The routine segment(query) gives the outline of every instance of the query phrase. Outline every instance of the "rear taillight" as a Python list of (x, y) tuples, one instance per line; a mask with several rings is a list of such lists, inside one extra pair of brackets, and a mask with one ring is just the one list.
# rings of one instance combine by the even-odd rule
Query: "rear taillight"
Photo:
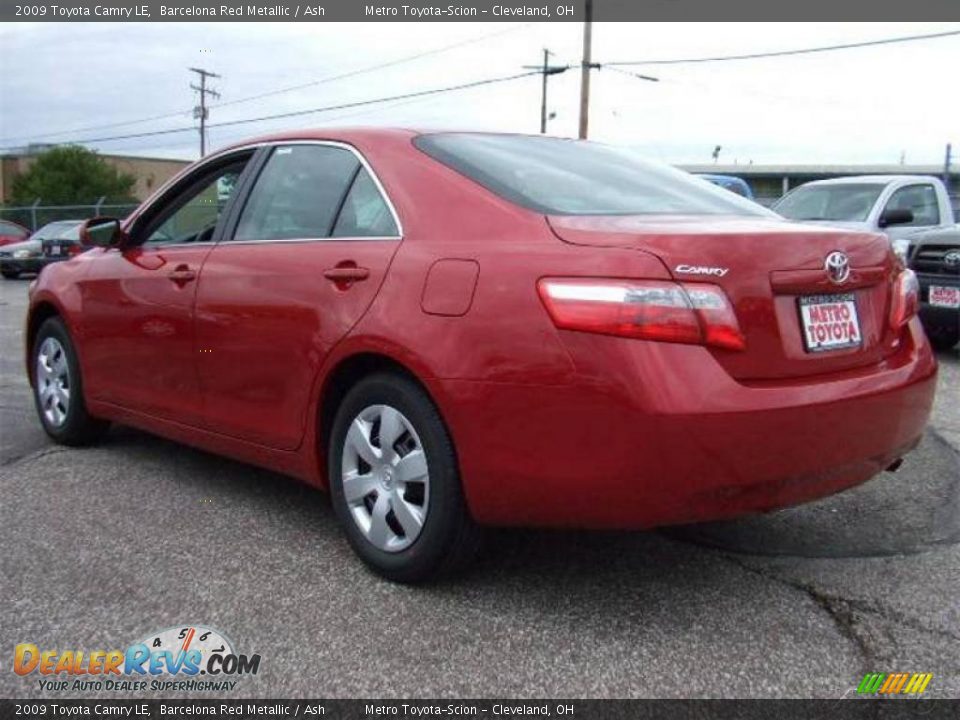
[(723, 290), (715, 285), (703, 283), (678, 283), (662, 281), (560, 278), (544, 278), (538, 284), (539, 294), (554, 324), (559, 328), (641, 339), (706, 345), (742, 351), (746, 345), (734, 312)]
[(67, 247), (67, 255), (72, 257), (73, 256), (81, 254), (84, 250), (83, 246), (79, 244), (72, 244)]
[(893, 291), (890, 320), (892, 330), (899, 330), (917, 313), (919, 304), (919, 284), (915, 273), (908, 268), (899, 273), (893, 286)]

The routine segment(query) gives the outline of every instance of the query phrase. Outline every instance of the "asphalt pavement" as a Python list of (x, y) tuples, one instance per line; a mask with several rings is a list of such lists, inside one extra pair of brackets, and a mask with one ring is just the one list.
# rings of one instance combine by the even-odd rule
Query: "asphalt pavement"
[(942, 352), (936, 415), (923, 441), (896, 474), (884, 473), (863, 486), (809, 505), (733, 522), (647, 533), (500, 531), (490, 534), (485, 553), (471, 574), (418, 589), (390, 584), (372, 575), (355, 559), (337, 528), (325, 494), (278, 475), (116, 426), (98, 448), (72, 449), (52, 445), (38, 426), (22, 366), (22, 328), (28, 280), (0, 283), (0, 697), (130, 697), (120, 692), (41, 691), (36, 673), (22, 678), (12, 672), (14, 644), (30, 642), (47, 649), (120, 649), (156, 630), (195, 622), (222, 630), (241, 653), (262, 655), (260, 674), (241, 678), (231, 697), (808, 697), (848, 697), (866, 672), (931, 672), (927, 696), (960, 698), (960, 410), (960, 355)]

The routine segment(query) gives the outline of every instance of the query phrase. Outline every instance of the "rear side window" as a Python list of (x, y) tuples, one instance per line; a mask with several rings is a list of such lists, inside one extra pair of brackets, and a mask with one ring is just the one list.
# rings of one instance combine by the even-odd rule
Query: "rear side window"
[(775, 216), (757, 204), (671, 167), (643, 160), (630, 151), (595, 143), (544, 137), (471, 133), (444, 133), (420, 136), (413, 141), (420, 150), (513, 203), (544, 214), (591, 215), (661, 214)]
[(357, 174), (344, 202), (332, 233), (334, 237), (397, 237), (399, 232), (390, 210), (375, 183), (365, 168), (361, 168)]
[(243, 210), (233, 240), (274, 240), (330, 237), (340, 208), (361, 166), (351, 151), (336, 147), (304, 144), (276, 147), (260, 174)]

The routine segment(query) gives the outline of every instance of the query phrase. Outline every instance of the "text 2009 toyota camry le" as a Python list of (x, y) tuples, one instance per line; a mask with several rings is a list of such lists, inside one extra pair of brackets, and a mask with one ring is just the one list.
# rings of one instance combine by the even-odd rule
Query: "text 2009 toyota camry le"
[(28, 367), (41, 423), (54, 440), (73, 445), (94, 441), (113, 420), (327, 486), (349, 542), (364, 561), (388, 578), (411, 582), (463, 563), (475, 551), (480, 525), (519, 525), (636, 528), (722, 518), (804, 502), (864, 482), (916, 445), (931, 407), (936, 365), (917, 319), (917, 283), (881, 235), (796, 225), (720, 188), (603, 145), (542, 137), (377, 130), (298, 133), (252, 141), (205, 158), (171, 181), (126, 221), (95, 219), (82, 232), (88, 252), (45, 269), (30, 293)]

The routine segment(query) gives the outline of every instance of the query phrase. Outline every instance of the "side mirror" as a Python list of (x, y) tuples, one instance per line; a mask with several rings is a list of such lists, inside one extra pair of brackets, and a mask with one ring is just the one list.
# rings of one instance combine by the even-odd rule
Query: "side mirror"
[(84, 222), (80, 229), (79, 237), (81, 245), (85, 248), (98, 247), (119, 247), (123, 245), (126, 239), (126, 235), (121, 228), (120, 220), (114, 218), (104, 217), (96, 217)]
[(913, 222), (914, 215), (911, 209), (887, 209), (882, 212), (878, 221), (879, 228), (884, 228), (892, 225), (907, 224)]

